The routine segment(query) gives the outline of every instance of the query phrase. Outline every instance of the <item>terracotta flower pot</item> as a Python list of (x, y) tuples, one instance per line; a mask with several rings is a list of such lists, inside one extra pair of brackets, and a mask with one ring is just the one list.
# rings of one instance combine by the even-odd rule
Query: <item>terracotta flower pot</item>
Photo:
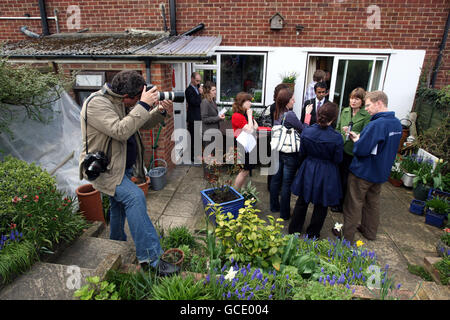
[[(146, 181), (143, 183), (138, 184), (138, 187), (142, 189), (144, 193), (145, 196), (147, 196), (148, 191), (149, 187), (150, 179), (147, 175), (146, 177)], [(132, 177), (131, 180), (135, 183), (137, 183), (137, 179), (136, 177)]]
[(178, 266), (181, 266), (184, 260), (184, 252), (181, 250), (177, 248), (171, 248), (164, 252), (161, 257), (164, 261), (171, 263)]
[(105, 222), (103, 212), (103, 208), (101, 196), (100, 192), (94, 188), (92, 184), (86, 184), (81, 186), (76, 189), (76, 193), (78, 198), (79, 206), (80, 211), (88, 221), (100, 221)]
[(402, 180), (398, 179), (394, 179), (390, 177), (388, 177), (388, 180), (393, 186), (398, 187), (402, 186), (403, 183)]

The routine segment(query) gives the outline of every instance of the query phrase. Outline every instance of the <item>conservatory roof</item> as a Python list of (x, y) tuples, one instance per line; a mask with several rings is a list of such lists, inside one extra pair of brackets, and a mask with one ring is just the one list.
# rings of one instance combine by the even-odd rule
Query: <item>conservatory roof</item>
[(38, 38), (34, 38), (13, 42), (6, 42), (0, 48), (0, 55), (12, 58), (88, 58), (97, 59), (101, 58), (138, 59), (204, 59), (212, 55), (221, 42), (221, 37), (205, 36), (169, 36), (165, 32), (126, 33), (93, 33), (57, 34)]

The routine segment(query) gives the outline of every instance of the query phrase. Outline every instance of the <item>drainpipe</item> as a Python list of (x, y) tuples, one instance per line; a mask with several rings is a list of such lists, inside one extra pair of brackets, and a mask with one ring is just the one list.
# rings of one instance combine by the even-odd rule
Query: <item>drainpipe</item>
[(150, 84), (151, 82), (151, 69), (150, 71), (151, 67), (151, 61), (150, 59), (146, 59), (145, 61), (146, 69), (146, 80), (147, 84)]
[(189, 30), (182, 34), (184, 36), (188, 36), (193, 34), (203, 29), (204, 29), (205, 26), (204, 23), (200, 23), (200, 24), (193, 28)]
[(448, 33), (450, 25), (450, 10), (447, 19), (443, 37), (442, 40), (439, 50), (439, 54), (436, 60), (436, 61), (433, 72), (431, 82), (430, 84), (432, 88), (434, 88), (438, 72), (442, 59), (445, 48), (448, 35)]
[(45, 4), (45, 0), (39, 0), (39, 6), (41, 18), (43, 35), (45, 36), (50, 35), (47, 19), (46, 9)]
[(169, 0), (170, 12), (170, 36), (175, 36), (177, 35), (176, 26), (176, 1), (174, 0)]
[(27, 26), (22, 26), (20, 29), (21, 32), (30, 37), (35, 38), (40, 38), (40, 35), (29, 30)]

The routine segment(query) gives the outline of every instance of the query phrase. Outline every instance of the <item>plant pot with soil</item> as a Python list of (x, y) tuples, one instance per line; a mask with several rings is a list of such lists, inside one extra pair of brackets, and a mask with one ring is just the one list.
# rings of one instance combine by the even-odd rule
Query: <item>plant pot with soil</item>
[(177, 248), (172, 248), (170, 249), (169, 249), (162, 254), (161, 259), (167, 262), (181, 267), (182, 264), (184, 260), (184, 252), (181, 250)]
[(145, 196), (147, 196), (148, 191), (149, 187), (150, 179), (148, 176), (145, 176), (145, 181), (142, 179), (138, 180), (138, 178), (134, 177), (131, 178), (131, 182), (132, 181), (136, 184), (137, 184), (139, 188), (143, 191)]

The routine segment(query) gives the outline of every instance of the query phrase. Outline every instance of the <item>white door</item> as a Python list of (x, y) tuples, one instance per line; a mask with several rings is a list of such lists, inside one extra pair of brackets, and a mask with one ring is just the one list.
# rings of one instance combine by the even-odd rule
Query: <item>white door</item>
[[(174, 129), (177, 134), (174, 135), (175, 141), (175, 150), (176, 162), (181, 158), (183, 150), (182, 141), (188, 138), (183, 134), (179, 134), (186, 132), (186, 100), (182, 103), (173, 103)], [(184, 92), (186, 88), (186, 68), (185, 63), (177, 63), (172, 65), (174, 70), (175, 76), (175, 86), (172, 91), (180, 91)]]

